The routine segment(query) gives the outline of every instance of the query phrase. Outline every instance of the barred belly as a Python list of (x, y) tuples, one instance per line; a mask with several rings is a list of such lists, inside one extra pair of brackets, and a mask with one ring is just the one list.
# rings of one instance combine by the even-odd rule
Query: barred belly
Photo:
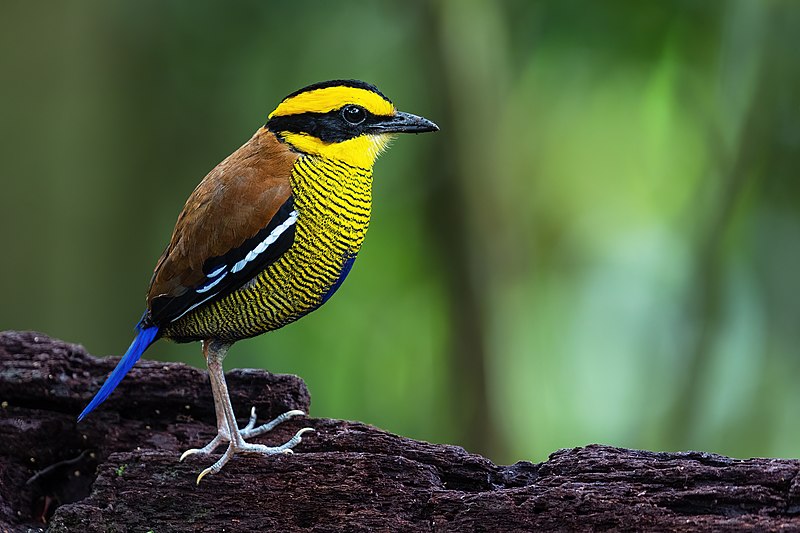
[(297, 218), (294, 242), (284, 254), (241, 288), (182, 317), (168, 326), (166, 336), (183, 341), (210, 338), (232, 341), (254, 336), (279, 328), (294, 321), (317, 308), (329, 298), (347, 274), (364, 239), (370, 219), (372, 178), (370, 170), (347, 165), (339, 161), (304, 155), (297, 159), (292, 171), (291, 184)]

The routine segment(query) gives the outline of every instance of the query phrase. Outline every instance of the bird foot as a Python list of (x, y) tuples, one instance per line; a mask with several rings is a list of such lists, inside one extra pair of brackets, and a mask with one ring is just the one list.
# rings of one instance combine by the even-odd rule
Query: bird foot
[(254, 453), (264, 455), (273, 455), (279, 453), (292, 453), (291, 448), (300, 442), (302, 434), (309, 431), (314, 431), (313, 428), (304, 428), (298, 431), (292, 439), (282, 445), (275, 447), (269, 447), (264, 445), (247, 443), (244, 439), (250, 438), (264, 434), (292, 417), (306, 415), (302, 410), (291, 410), (280, 415), (274, 419), (257, 427), (255, 425), (257, 419), (255, 407), (252, 407), (247, 425), (241, 429), (237, 429), (238, 437), (232, 439), (228, 428), (224, 426), (220, 427), (216, 436), (202, 448), (189, 449), (182, 454), (179, 461), (196, 454), (207, 455), (213, 453), (216, 448), (225, 442), (229, 443), (227, 450), (215, 464), (203, 471), (197, 479), (198, 484), (205, 475), (219, 472), (235, 453)]
[(302, 441), (302, 434), (315, 430), (311, 427), (301, 428), (289, 441), (279, 446), (271, 447), (259, 444), (246, 443), (241, 437), (231, 440), (227, 449), (221, 458), (211, 466), (202, 471), (198, 476), (196, 482), (199, 486), (200, 481), (208, 474), (217, 474), (224, 466), (236, 453), (257, 454), (268, 456), (282, 453), (287, 454), (293, 453), (292, 448)]
[[(304, 411), (298, 410), (291, 410), (280, 415), (269, 422), (257, 427), (255, 425), (257, 419), (255, 407), (252, 407), (250, 417), (247, 425), (243, 428), (239, 429), (239, 433), (243, 439), (249, 438), (261, 435), (271, 430), (281, 423), (293, 417), (305, 415)], [(207, 455), (213, 453), (216, 448), (223, 443), (231, 441), (229, 432), (227, 427), (220, 427), (216, 436), (211, 441), (201, 448), (190, 449), (185, 451), (178, 460), (182, 462), (185, 458), (196, 454)]]

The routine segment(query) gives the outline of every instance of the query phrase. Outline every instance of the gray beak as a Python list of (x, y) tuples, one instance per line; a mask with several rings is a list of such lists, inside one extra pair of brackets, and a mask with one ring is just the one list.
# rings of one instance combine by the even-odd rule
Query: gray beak
[(408, 113), (398, 111), (394, 116), (384, 118), (378, 122), (371, 124), (366, 128), (366, 132), (374, 134), (391, 133), (421, 133), (438, 131), (439, 127), (431, 121), (425, 118)]

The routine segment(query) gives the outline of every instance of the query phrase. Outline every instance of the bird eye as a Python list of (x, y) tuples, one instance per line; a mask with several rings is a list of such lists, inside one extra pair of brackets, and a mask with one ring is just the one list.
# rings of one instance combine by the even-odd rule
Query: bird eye
[(366, 118), (366, 110), (360, 106), (354, 105), (348, 105), (341, 109), (342, 117), (349, 123), (353, 125), (357, 125), (362, 123)]

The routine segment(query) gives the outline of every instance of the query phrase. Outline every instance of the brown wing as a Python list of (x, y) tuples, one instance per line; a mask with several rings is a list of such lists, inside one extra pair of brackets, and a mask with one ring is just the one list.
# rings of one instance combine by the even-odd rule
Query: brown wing
[[(160, 325), (175, 319), (191, 308), (206, 302), (212, 295), (202, 292), (208, 284), (210, 269), (216, 270), (223, 258), (229, 261), (237, 252), (247, 253), (247, 245), (255, 243), (264, 232), (282, 222), (278, 218), (285, 215), (291, 207), (290, 171), (298, 156), (266, 129), (260, 128), (251, 139), (212, 170), (201, 182), (189, 197), (177, 221), (170, 243), (157, 263), (147, 297), (148, 312), (145, 318), (147, 322)], [(242, 279), (242, 272), (237, 276), (231, 275), (223, 285), (227, 294), (250, 279)]]

